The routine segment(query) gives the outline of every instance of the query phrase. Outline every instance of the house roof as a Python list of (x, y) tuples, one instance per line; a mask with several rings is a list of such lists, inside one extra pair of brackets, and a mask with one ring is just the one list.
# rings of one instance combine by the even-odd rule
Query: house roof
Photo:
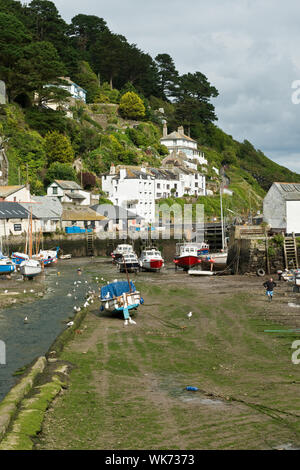
[(300, 183), (291, 183), (279, 182), (275, 182), (274, 184), (279, 191), (284, 200), (290, 201), (295, 200), (300, 200)]
[(120, 219), (130, 220), (135, 219), (141, 219), (141, 217), (126, 209), (116, 205), (108, 204), (98, 204), (100, 205), (95, 205), (90, 208), (92, 209), (98, 213), (108, 218), (113, 220)]
[(0, 186), (0, 197), (7, 197), (12, 194), (16, 192), (25, 187), (25, 185), (16, 185), (12, 186)]
[(56, 220), (61, 218), (62, 212), (62, 206), (58, 198), (49, 196), (33, 196), (32, 199), (37, 204), (20, 203), (24, 208), (30, 212), (31, 206), (33, 215), (38, 219), (54, 219)]
[(82, 188), (79, 184), (73, 181), (63, 180), (54, 180), (54, 183), (58, 184), (62, 189), (67, 190), (73, 189), (77, 189), (81, 190)]
[[(26, 210), (21, 204), (16, 202), (0, 201), (0, 219), (26, 219), (30, 216), (30, 211)], [(32, 218), (36, 220), (36, 218), (33, 214)]]
[(69, 207), (64, 207), (62, 215), (62, 220), (65, 221), (96, 221), (107, 220), (107, 218), (102, 215), (97, 214), (95, 211), (90, 208), (86, 207), (76, 207), (67, 208)]
[(66, 192), (65, 195), (66, 195), (70, 198), (73, 199), (77, 199), (84, 200), (85, 198), (84, 196), (77, 192), (72, 193), (70, 192)]
[(161, 141), (170, 140), (182, 140), (182, 139), (190, 141), (196, 143), (196, 141), (190, 137), (182, 133), (180, 133), (177, 131), (173, 131), (173, 132), (169, 134), (165, 137), (163, 137), (160, 139)]

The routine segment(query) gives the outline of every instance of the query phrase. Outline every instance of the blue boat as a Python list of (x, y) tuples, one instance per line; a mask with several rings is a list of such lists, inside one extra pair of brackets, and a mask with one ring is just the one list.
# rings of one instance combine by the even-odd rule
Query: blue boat
[(7, 257), (2, 254), (2, 252), (0, 252), (0, 275), (6, 274), (4, 275), (6, 275), (11, 273), (15, 271), (15, 265), (10, 258)]
[(131, 318), (128, 311), (137, 309), (139, 305), (144, 303), (144, 302), (139, 291), (137, 291), (135, 286), (132, 281), (116, 281), (101, 288), (101, 293), (100, 297), (101, 305), (100, 310), (109, 312), (113, 313), (122, 312), (125, 320), (125, 324), (131, 323), (135, 323)]

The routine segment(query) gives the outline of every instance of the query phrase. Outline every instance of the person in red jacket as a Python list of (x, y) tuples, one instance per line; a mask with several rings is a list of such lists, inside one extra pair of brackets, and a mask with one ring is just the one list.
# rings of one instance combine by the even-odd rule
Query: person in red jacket
[(268, 297), (270, 302), (271, 300), (272, 302), (274, 287), (276, 287), (276, 283), (274, 282), (273, 278), (270, 278), (270, 279), (263, 284), (263, 285), (266, 289), (266, 294)]

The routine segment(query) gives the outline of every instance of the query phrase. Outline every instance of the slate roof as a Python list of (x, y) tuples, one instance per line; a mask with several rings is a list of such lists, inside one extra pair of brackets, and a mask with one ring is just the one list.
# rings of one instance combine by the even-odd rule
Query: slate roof
[(30, 208), (32, 207), (32, 211), (33, 215), (38, 219), (54, 219), (56, 220), (61, 218), (62, 212), (62, 206), (58, 198), (53, 196), (32, 196), (32, 200), (37, 204), (20, 203), (24, 208), (30, 212)]
[(160, 139), (161, 141), (168, 140), (182, 140), (182, 139), (190, 141), (194, 143), (196, 143), (196, 141), (190, 137), (184, 134), (180, 133), (177, 131), (173, 131), (173, 132), (167, 135), (167, 136)]
[(77, 192), (72, 193), (70, 192), (66, 192), (65, 195), (66, 195), (70, 198), (73, 199), (77, 199), (84, 200), (85, 198), (84, 196)]
[(107, 218), (102, 215), (100, 215), (90, 208), (86, 207), (82, 208), (77, 207), (67, 208), (64, 207), (62, 215), (62, 220), (65, 221), (92, 221), (97, 220), (101, 221), (106, 219)]
[(0, 186), (0, 197), (4, 197), (3, 198), (7, 197), (12, 194), (25, 187), (25, 185), (15, 185), (13, 186)]
[[(21, 204), (16, 202), (0, 201), (0, 219), (28, 219), (28, 218), (30, 214), (30, 208), (29, 211), (24, 208)], [(33, 214), (32, 218), (36, 220), (36, 218)]]
[(62, 189), (66, 190), (75, 189), (82, 189), (80, 185), (77, 183), (73, 181), (63, 180), (54, 180), (55, 183), (59, 185)]
[(300, 183), (291, 183), (275, 182), (274, 184), (279, 191), (282, 197), (287, 201), (300, 200)]

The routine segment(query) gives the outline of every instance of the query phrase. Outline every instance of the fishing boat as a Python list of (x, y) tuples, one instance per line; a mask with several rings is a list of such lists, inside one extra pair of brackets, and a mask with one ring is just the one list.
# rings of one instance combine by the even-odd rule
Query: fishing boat
[(140, 267), (140, 264), (136, 254), (133, 252), (129, 254), (124, 254), (123, 256), (118, 258), (116, 261), (116, 263), (120, 272), (126, 272), (127, 269), (129, 273), (130, 272), (135, 272), (139, 271)]
[(134, 251), (132, 245), (126, 244), (118, 244), (117, 247), (111, 254), (113, 261), (113, 263), (115, 263), (121, 258), (125, 255), (130, 254), (134, 254)]
[(17, 252), (13, 252), (11, 256), (11, 260), (12, 260), (14, 264), (18, 266), (19, 265), (24, 261), (29, 259), (29, 256), (25, 253)]
[(187, 271), (188, 269), (201, 263), (200, 255), (204, 251), (208, 250), (209, 246), (204, 243), (195, 243), (188, 242), (184, 243), (176, 243), (176, 254), (173, 261), (175, 264), (175, 270), (179, 267)]
[(164, 259), (163, 259), (160, 251), (155, 247), (150, 247), (143, 250), (142, 250), (140, 258), (139, 257), (140, 266), (142, 270), (158, 272), (164, 265)]
[(3, 255), (1, 251), (0, 254), (0, 275), (6, 275), (11, 273), (15, 271), (16, 268), (14, 263), (13, 263), (11, 259)]

